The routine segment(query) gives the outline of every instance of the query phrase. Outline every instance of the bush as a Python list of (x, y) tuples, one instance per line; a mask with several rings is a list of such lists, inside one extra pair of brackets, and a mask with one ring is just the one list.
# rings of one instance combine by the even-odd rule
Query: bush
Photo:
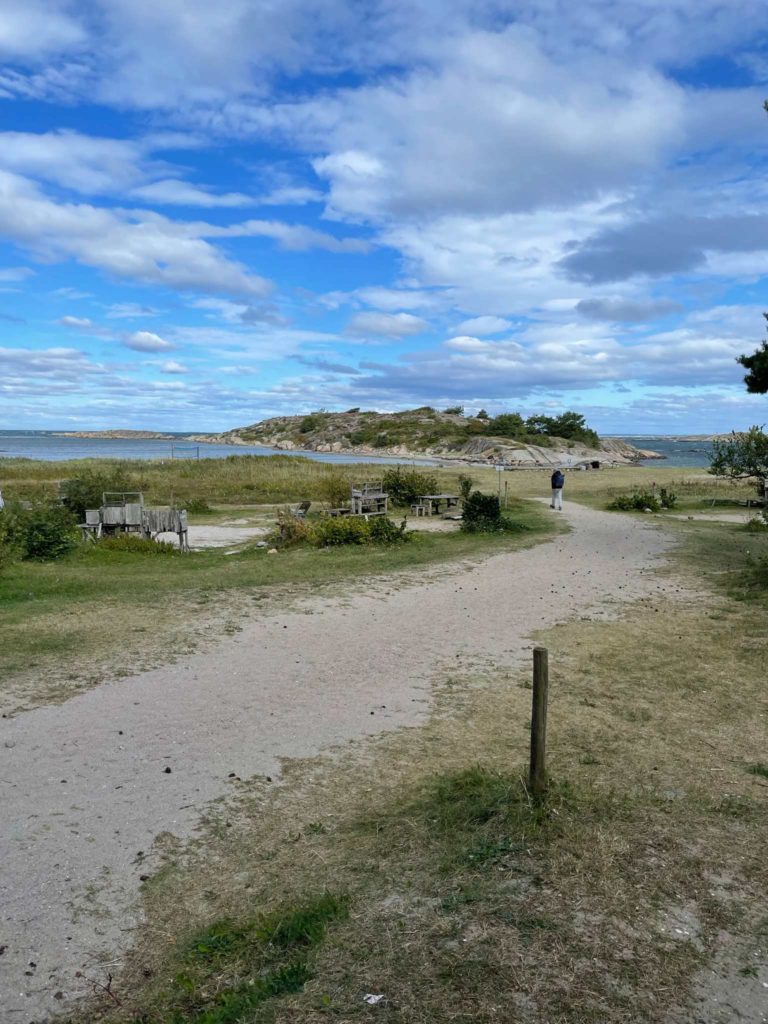
[(64, 504), (80, 522), (84, 519), (85, 510), (99, 508), (103, 502), (103, 493), (107, 491), (124, 491), (131, 490), (131, 483), (123, 469), (118, 468), (110, 473), (87, 470), (76, 477), (63, 481), (60, 486), (60, 494)]
[(17, 557), (27, 560), (52, 560), (62, 557), (76, 546), (78, 539), (76, 520), (70, 511), (59, 503), (47, 501), (38, 501), (27, 507), (16, 505), (7, 506), (2, 514), (3, 522), (3, 533), (2, 542), (6, 552), (5, 558)]
[(129, 533), (123, 533), (104, 538), (98, 544), (98, 549), (110, 552), (123, 552), (155, 556), (180, 555), (179, 549), (172, 543), (164, 541), (160, 542)]
[(464, 503), (469, 498), (473, 487), (473, 482), (472, 478), (461, 473), (458, 478), (458, 487), (460, 496)]
[(367, 520), (361, 517), (340, 517), (324, 519), (312, 526), (309, 532), (309, 542), (318, 547), (372, 544), (390, 544), (410, 541), (413, 535), (405, 533), (405, 519), (398, 528), (388, 517), (381, 516)]
[[(184, 507), (189, 514), (200, 515), (208, 515), (215, 514), (215, 510), (211, 508), (205, 498), (195, 497), (185, 501), (181, 501), (179, 504)], [(247, 485), (243, 488), (247, 490)]]
[(661, 503), (654, 493), (650, 491), (640, 490), (636, 490), (630, 494), (620, 495), (615, 498), (608, 506), (610, 510), (633, 511), (644, 511), (659, 512), (661, 508)]
[(661, 486), (659, 496), (660, 503), (662, 508), (673, 509), (677, 503), (677, 494)]
[(398, 526), (385, 516), (373, 517), (368, 520), (358, 516), (330, 517), (311, 523), (297, 519), (289, 514), (282, 514), (279, 519), (278, 532), (270, 537), (272, 542), (282, 547), (288, 547), (308, 544), (318, 547), (331, 547), (351, 545), (383, 544), (385, 545), (411, 541), (412, 535), (405, 532), (405, 520)]
[(460, 405), (456, 405), (444, 409), (444, 414), (454, 415), (458, 415), (463, 416), (464, 412), (464, 406)]
[(468, 496), (463, 505), (461, 529), (466, 532), (497, 532), (502, 531), (509, 532), (526, 530), (528, 527), (521, 523), (517, 523), (502, 513), (498, 496), (485, 494), (477, 491)]
[(383, 489), (389, 496), (393, 504), (402, 507), (417, 503), (419, 495), (435, 493), (438, 487), (438, 480), (433, 474), (398, 465), (389, 468), (384, 472), (382, 480)]
[(490, 495), (477, 491), (467, 497), (463, 505), (462, 530), (470, 532), (484, 532), (502, 529), (502, 519), (499, 498), (495, 495)]
[(322, 499), (335, 508), (345, 504), (349, 504), (351, 492), (350, 482), (347, 476), (339, 470), (330, 470), (320, 479), (317, 489)]

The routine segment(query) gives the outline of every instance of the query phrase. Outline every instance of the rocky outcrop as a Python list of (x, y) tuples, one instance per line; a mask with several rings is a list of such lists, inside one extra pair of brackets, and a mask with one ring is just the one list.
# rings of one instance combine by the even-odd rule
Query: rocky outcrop
[(504, 465), (510, 468), (529, 468), (577, 465), (596, 462), (615, 465), (630, 464), (643, 458), (663, 456), (639, 450), (618, 439), (604, 439), (597, 447), (570, 440), (541, 437), (541, 444), (530, 443), (530, 435), (525, 441), (488, 435), (487, 422), (453, 413), (442, 413), (426, 408), (400, 413), (379, 413), (351, 410), (346, 413), (319, 412), (304, 416), (277, 417), (218, 435), (194, 437), (190, 439), (236, 445), (258, 445), (287, 451), (342, 452), (364, 456), (451, 461), (462, 464)]

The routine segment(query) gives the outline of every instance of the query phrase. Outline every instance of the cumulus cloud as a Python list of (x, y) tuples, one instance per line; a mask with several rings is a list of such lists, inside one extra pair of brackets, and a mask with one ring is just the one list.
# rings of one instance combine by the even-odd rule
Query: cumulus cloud
[(187, 366), (175, 360), (166, 360), (160, 364), (160, 371), (164, 374), (169, 374), (174, 375), (185, 374), (189, 372), (189, 370)]
[(428, 323), (419, 317), (403, 312), (393, 314), (369, 311), (355, 314), (350, 320), (346, 328), (346, 333), (356, 336), (365, 336), (371, 334), (399, 338), (420, 334), (429, 329)]
[(25, 247), (41, 260), (54, 261), (73, 257), (83, 264), (107, 271), (119, 277), (172, 287), (244, 295), (263, 296), (271, 290), (270, 284), (228, 257), (204, 240), (206, 225), (189, 226), (160, 216), (105, 209), (87, 204), (58, 203), (44, 195), (32, 182), (8, 172), (0, 171), (0, 232)]
[(126, 336), (123, 340), (125, 347), (141, 352), (159, 352), (171, 350), (177, 346), (174, 345), (153, 332), (145, 331), (136, 331)]
[(580, 244), (574, 243), (572, 252), (560, 262), (566, 274), (573, 279), (593, 283), (620, 281), (639, 275), (654, 277), (696, 270), (706, 263), (708, 251), (753, 252), (768, 251), (768, 214), (742, 214), (721, 216), (694, 216), (678, 215), (611, 228), (597, 234)]

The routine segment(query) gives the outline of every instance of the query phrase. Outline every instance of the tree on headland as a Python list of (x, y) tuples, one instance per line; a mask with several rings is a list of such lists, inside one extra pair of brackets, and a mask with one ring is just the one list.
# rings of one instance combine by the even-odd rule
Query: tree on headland
[(753, 426), (746, 433), (733, 432), (728, 439), (714, 440), (710, 467), (710, 471), (716, 475), (728, 476), (732, 478), (745, 477), (757, 477), (762, 490), (768, 478), (768, 436), (761, 427)]
[[(768, 344), (764, 341), (752, 355), (741, 355), (737, 360), (748, 372), (743, 379), (749, 393), (768, 394)], [(768, 314), (763, 313), (764, 317), (768, 320)]]

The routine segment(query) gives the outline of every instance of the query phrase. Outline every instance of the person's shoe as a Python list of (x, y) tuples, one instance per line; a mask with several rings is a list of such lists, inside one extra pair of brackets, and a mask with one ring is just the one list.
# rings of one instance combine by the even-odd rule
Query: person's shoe
[(554, 510), (555, 508), (555, 506), (551, 504), (549, 507)]

